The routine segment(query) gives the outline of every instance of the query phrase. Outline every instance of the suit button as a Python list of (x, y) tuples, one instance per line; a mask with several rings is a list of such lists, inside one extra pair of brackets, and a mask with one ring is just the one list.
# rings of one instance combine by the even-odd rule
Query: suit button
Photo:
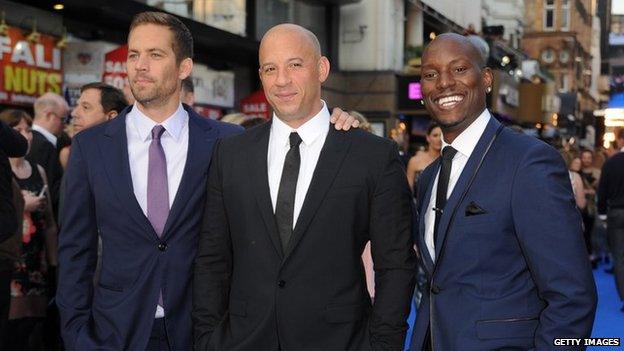
[(284, 287), (286, 284), (287, 283), (283, 280), (279, 280), (278, 283), (278, 287), (283, 288), (284, 288)]
[(165, 251), (167, 248), (167, 244), (165, 243), (160, 243), (158, 246), (158, 250), (163, 251)]
[(431, 293), (436, 294), (440, 293), (441, 289), (438, 285), (433, 285), (431, 289)]

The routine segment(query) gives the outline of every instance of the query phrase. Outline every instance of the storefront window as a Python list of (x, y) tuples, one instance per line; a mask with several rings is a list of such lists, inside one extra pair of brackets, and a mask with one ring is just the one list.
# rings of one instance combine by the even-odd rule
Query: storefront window
[(159, 9), (184, 17), (242, 36), (246, 36), (246, 0), (135, 0)]

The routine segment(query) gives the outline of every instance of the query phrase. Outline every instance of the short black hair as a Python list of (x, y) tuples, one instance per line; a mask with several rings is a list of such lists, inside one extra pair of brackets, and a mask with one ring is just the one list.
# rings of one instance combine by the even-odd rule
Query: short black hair
[(105, 113), (113, 111), (120, 113), (124, 108), (128, 106), (128, 103), (122, 91), (108, 84), (100, 82), (92, 82), (94, 83), (89, 83), (81, 87), (81, 93), (89, 89), (96, 89), (100, 91), (100, 102), (102, 106)]

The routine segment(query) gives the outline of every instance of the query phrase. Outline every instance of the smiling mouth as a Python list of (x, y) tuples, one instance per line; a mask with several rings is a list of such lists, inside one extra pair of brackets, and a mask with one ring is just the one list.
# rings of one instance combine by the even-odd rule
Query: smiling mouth
[(451, 109), (453, 108), (461, 102), (463, 101), (464, 97), (463, 95), (450, 95), (452, 96), (447, 96), (436, 99), (435, 98), (435, 102), (440, 108), (447, 109)]
[(297, 94), (293, 93), (291, 94), (276, 94), (276, 97), (281, 100), (284, 101), (288, 101), (292, 100), (295, 96)]

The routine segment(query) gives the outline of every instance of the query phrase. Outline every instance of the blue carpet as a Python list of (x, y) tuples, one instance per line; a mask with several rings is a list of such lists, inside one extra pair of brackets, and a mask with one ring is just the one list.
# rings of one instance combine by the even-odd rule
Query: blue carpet
[[(611, 338), (618, 337), (624, 342), (624, 312), (620, 311), (622, 304), (617, 294), (613, 275), (604, 272), (604, 266), (600, 266), (598, 269), (594, 270), (594, 274), (598, 295), (598, 303), (592, 336), (595, 337), (607, 337)], [(622, 347), (591, 347), (587, 350), (601, 350), (605, 351), (612, 350), (622, 350)]]
[[(613, 275), (604, 272), (604, 265), (593, 271), (598, 294), (598, 303), (592, 336), (595, 337), (612, 338), (619, 337), (622, 343), (624, 343), (624, 312), (619, 311), (623, 304), (619, 299), (615, 286)], [(405, 345), (407, 350), (411, 341), (412, 329), (416, 314), (415, 306), (413, 305), (408, 319), (409, 327)], [(624, 344), (621, 347), (591, 347), (587, 350), (596, 350), (607, 351), (624, 350)]]

